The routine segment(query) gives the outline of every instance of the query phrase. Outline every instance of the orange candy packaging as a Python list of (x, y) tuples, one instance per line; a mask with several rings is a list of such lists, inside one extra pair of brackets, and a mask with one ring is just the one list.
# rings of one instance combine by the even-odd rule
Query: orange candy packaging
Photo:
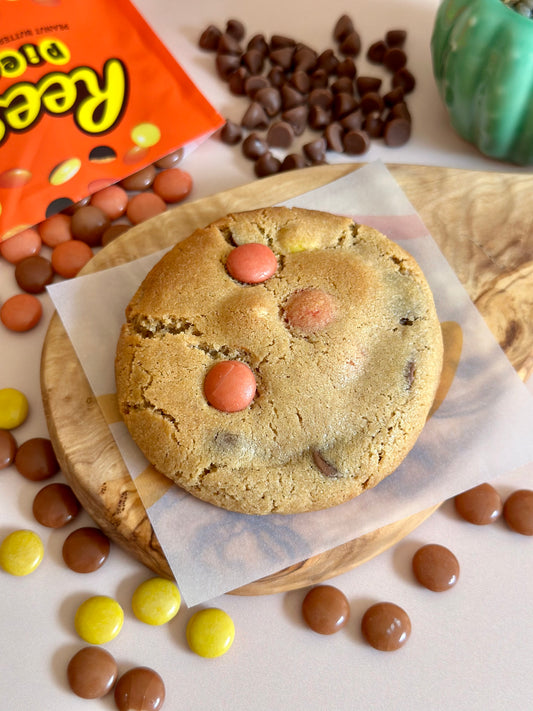
[(129, 0), (24, 0), (0, 0), (1, 27), (0, 32), (0, 241), (59, 212), (90, 194), (135, 172), (175, 150), (194, 146), (223, 124), (223, 119), (206, 100)]

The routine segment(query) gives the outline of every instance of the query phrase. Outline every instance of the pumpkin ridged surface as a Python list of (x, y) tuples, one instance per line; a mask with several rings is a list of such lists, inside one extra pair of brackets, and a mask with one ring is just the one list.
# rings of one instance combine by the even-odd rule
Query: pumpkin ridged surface
[(438, 10), (431, 42), (434, 74), (442, 98), (448, 110), (453, 127), (464, 138), (492, 158), (507, 160), (520, 164), (533, 163), (533, 21), (519, 15), (498, 0), (445, 0)]

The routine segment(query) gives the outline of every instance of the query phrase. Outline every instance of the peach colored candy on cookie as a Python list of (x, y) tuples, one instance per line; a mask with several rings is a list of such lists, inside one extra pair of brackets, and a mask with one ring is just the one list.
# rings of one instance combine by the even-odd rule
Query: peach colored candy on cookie
[(59, 213), (45, 220), (38, 225), (38, 230), (43, 243), (52, 249), (62, 242), (69, 241), (72, 237), (70, 226), (71, 218), (65, 214)]
[(324, 329), (336, 319), (337, 315), (337, 304), (335, 298), (329, 294), (319, 289), (310, 288), (299, 291), (292, 294), (287, 301), (284, 310), (286, 320), (289, 326), (304, 333), (314, 333)]
[(25, 294), (17, 294), (7, 299), (0, 309), (0, 320), (8, 330), (19, 332), (25, 332), (30, 330), (38, 324), (42, 316), (42, 307), (41, 303), (36, 297), (31, 294), (23, 293)]
[(41, 238), (37, 230), (33, 228), (28, 228), (13, 236), (1, 242), (0, 243), (0, 253), (3, 258), (10, 263), (15, 264), (25, 258), (38, 254), (41, 248), (42, 244)]
[(54, 271), (60, 276), (67, 278), (71, 278), (76, 276), (83, 266), (92, 258), (93, 254), (91, 247), (84, 242), (77, 240), (70, 240), (57, 245), (54, 249), (51, 256), (51, 260)]
[(254, 375), (249, 366), (240, 361), (231, 360), (218, 362), (209, 371), (204, 382), (204, 393), (208, 402), (217, 409), (224, 412), (237, 412), (243, 410), (252, 403), (256, 390), (256, 383)]
[(190, 193), (192, 189), (192, 178), (190, 174), (178, 168), (171, 168), (162, 171), (157, 174), (153, 183), (153, 191), (157, 194), (167, 203), (176, 203), (186, 198)]
[(166, 202), (159, 196), (152, 192), (141, 192), (134, 196), (130, 199), (126, 210), (126, 214), (131, 223), (135, 225), (145, 221), (159, 214), (163, 213), (166, 209)]
[(118, 185), (111, 185), (93, 194), (91, 198), (91, 204), (99, 209), (111, 220), (117, 219), (125, 213), (128, 201), (127, 191)]
[(268, 246), (258, 243), (249, 243), (238, 246), (229, 253), (226, 262), (226, 267), (229, 274), (238, 281), (249, 284), (254, 284), (261, 283), (273, 276), (277, 269), (277, 260), (275, 255)]

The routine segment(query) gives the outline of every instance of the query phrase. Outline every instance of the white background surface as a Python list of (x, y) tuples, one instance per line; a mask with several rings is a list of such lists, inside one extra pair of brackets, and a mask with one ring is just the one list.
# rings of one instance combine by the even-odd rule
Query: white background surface
[[(103, 594), (116, 598), (126, 611), (123, 631), (106, 648), (116, 657), (121, 672), (138, 665), (151, 666), (161, 674), (168, 690), (164, 708), (173, 711), (299, 709), (425, 710), (429, 709), (530, 710), (533, 696), (533, 572), (532, 539), (511, 533), (501, 521), (489, 527), (474, 527), (458, 519), (450, 502), (399, 544), (379, 557), (330, 582), (344, 591), (351, 603), (351, 622), (333, 637), (323, 637), (308, 630), (300, 619), (300, 606), (306, 590), (261, 597), (224, 596), (209, 603), (227, 610), (236, 624), (236, 638), (230, 653), (216, 660), (201, 659), (187, 649), (184, 628), (193, 611), (183, 608), (169, 625), (154, 629), (135, 620), (129, 603), (135, 587), (152, 574), (113, 545), (109, 560), (100, 571), (86, 576), (74, 574), (62, 562), (61, 547), (70, 530), (92, 522), (85, 513), (66, 528), (51, 532), (35, 522), (30, 509), (39, 486), (23, 480), (13, 467), (0, 473), (0, 538), (19, 528), (33, 528), (45, 543), (45, 559), (37, 571), (25, 578), (14, 578), (0, 571), (0, 707), (3, 711), (115, 709), (112, 697), (97, 701), (80, 700), (69, 691), (64, 673), (69, 659), (84, 644), (76, 635), (73, 624), (76, 608), (88, 595)], [(348, 6), (338, 0), (312, 5), (301, 0), (252, 3), (236, 0), (178, 3), (174, 0), (136, 0), (139, 7), (187, 71), (221, 113), (239, 121), (244, 105), (230, 95), (214, 74), (213, 56), (197, 50), (198, 35), (209, 22), (223, 27), (228, 17), (243, 19), (250, 33), (289, 34), (320, 50), (331, 46), (331, 30), (340, 13), (350, 12), (366, 44), (378, 39), (389, 29), (403, 27), (409, 30), (408, 55), (419, 86), (409, 102), (414, 118), (414, 137), (406, 146), (395, 150), (373, 147), (366, 159), (484, 169), (528, 171), (487, 161), (452, 133), (432, 80), (428, 46), (437, 0), (360, 0)], [(32, 409), (26, 423), (14, 432), (19, 443), (31, 437), (48, 435), (40, 398), (39, 375), (40, 350), (51, 313), (50, 302), (44, 297), (45, 318), (34, 331), (21, 335), (0, 330), (0, 387), (17, 387), (27, 395)], [(251, 165), (236, 150), (210, 139), (181, 165), (194, 176), (193, 200), (253, 180)], [(360, 618), (370, 603), (390, 599), (408, 610), (414, 631), (405, 648), (392, 654), (379, 653), (364, 644), (359, 629)], [(431, 542), (447, 545), (461, 561), (461, 578), (454, 589), (437, 595), (415, 583), (410, 567), (412, 555), (420, 545)], [(531, 488), (531, 467), (494, 482), (504, 498), (516, 488)], [(12, 266), (0, 261), (0, 303), (17, 291)]]

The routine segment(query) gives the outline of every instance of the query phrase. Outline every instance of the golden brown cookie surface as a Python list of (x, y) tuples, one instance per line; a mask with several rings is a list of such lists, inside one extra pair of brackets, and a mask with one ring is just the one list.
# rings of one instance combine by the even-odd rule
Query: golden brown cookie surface
[[(117, 389), (122, 415), (135, 441), (153, 465), (193, 495), (227, 509), (253, 514), (302, 512), (336, 505), (377, 484), (397, 467), (413, 445), (424, 424), (438, 384), (442, 362), (442, 336), (431, 293), (416, 262), (400, 248), (372, 228), (356, 225), (348, 218), (294, 208), (267, 208), (225, 217), (177, 244), (151, 271), (131, 301), (118, 344), (116, 365)], [(242, 409), (223, 411), (205, 395), (207, 373), (224, 360), (246, 364), (256, 380), (251, 402)], [(263, 281), (248, 283), (231, 267), (238, 246), (248, 244), (268, 245), (278, 264), (273, 275), (270, 263)]]

